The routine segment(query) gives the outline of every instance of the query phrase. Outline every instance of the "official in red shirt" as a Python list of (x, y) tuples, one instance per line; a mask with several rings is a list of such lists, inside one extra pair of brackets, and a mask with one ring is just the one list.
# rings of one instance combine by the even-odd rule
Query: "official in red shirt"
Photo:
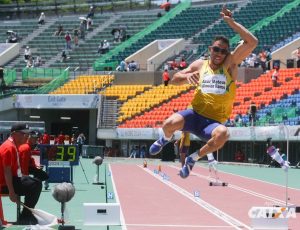
[[(8, 193), (9, 197), (12, 202), (18, 202), (19, 199), (18, 196), (25, 196), (24, 202), (27, 207), (34, 208), (39, 198), (42, 188), (42, 182), (38, 179), (27, 176), (22, 176), (19, 154), (18, 150), (19, 146), (25, 143), (28, 137), (29, 129), (28, 125), (24, 123), (15, 123), (11, 128), (11, 134), (9, 138), (0, 146), (0, 185), (1, 193)], [(37, 224), (37, 220), (33, 215), (28, 209), (24, 208), (22, 211), (20, 218), (20, 224), (31, 225)]]
[(63, 135), (62, 130), (57, 138), (57, 144), (64, 145), (65, 137), (65, 135)]
[(42, 137), (41, 145), (42, 144), (50, 144), (50, 135), (45, 131)]
[(20, 158), (21, 170), (23, 175), (28, 175), (30, 174), (42, 181), (46, 180), (49, 178), (48, 174), (44, 171), (43, 171), (41, 166), (36, 165), (34, 158), (32, 156), (32, 151), (35, 147), (37, 143), (37, 141), (39, 137), (39, 133), (35, 131), (31, 131), (28, 138), (26, 143), (21, 145), (19, 148)]

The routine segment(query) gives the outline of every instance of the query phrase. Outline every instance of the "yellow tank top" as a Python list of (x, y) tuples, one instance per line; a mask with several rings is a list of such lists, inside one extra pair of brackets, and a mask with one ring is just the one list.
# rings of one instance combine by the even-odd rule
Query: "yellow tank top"
[(217, 121), (221, 123), (226, 122), (230, 115), (232, 110), (233, 103), (235, 98), (236, 90), (236, 86), (231, 76), (226, 69), (222, 66), (217, 70), (212, 70), (209, 65), (209, 61), (207, 59), (203, 64), (203, 65), (199, 73), (200, 73), (199, 85), (195, 91), (194, 96), (192, 102), (192, 106), (195, 112), (203, 116)]

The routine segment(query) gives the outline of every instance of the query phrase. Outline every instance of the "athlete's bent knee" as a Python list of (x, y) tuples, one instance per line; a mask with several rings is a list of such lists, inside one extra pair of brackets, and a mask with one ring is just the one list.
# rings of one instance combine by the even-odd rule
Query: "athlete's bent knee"
[(221, 142), (226, 142), (229, 138), (229, 133), (228, 129), (224, 126), (223, 125), (218, 127), (217, 127), (215, 131), (215, 135), (216, 141)]
[(166, 131), (172, 133), (178, 130), (182, 129), (184, 122), (182, 116), (175, 114), (172, 115), (172, 116), (165, 120), (162, 127), (164, 131)]

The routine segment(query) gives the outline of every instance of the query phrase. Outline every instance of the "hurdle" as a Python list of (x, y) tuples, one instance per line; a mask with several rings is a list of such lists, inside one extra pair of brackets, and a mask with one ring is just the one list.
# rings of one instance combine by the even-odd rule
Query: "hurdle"
[[(209, 186), (228, 186), (228, 183), (227, 182), (223, 182), (219, 180), (218, 170), (216, 166), (217, 165), (210, 165), (210, 163), (208, 167), (209, 171), (209, 176), (210, 180), (209, 182)], [(217, 158), (218, 156), (218, 150), (217, 152)], [(214, 159), (215, 158), (211, 159), (214, 160)], [(209, 159), (208, 161), (210, 161)]]
[(209, 184), (209, 186), (228, 186), (228, 183), (227, 182), (215, 181), (210, 181)]

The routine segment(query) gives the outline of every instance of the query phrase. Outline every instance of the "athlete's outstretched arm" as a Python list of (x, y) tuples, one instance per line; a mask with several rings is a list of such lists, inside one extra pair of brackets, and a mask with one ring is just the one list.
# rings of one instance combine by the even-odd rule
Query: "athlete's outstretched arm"
[(237, 65), (241, 63), (245, 58), (249, 56), (256, 47), (258, 43), (258, 39), (248, 30), (243, 26), (235, 21), (230, 11), (224, 6), (221, 11), (221, 15), (226, 23), (236, 32), (238, 33), (243, 41), (243, 42), (239, 44), (231, 54), (231, 59), (230, 64), (234, 64)]

